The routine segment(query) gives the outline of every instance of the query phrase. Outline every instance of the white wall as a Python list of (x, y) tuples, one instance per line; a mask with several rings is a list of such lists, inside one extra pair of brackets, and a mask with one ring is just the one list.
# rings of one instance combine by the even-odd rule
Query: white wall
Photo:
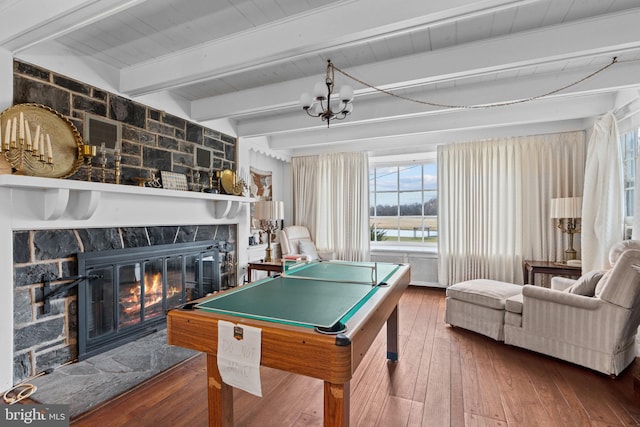
[[(13, 59), (11, 53), (0, 48), (0, 112), (12, 105), (13, 91)], [(13, 325), (13, 280), (0, 282), (0, 325)], [(13, 271), (13, 239), (11, 230), (1, 226), (0, 241), (11, 242), (7, 245), (0, 245), (4, 249), (0, 249), (0, 271)], [(0, 389), (8, 389), (13, 383), (13, 369), (4, 369), (13, 367), (13, 351), (1, 351), (0, 356)], [(6, 348), (13, 349), (13, 327), (9, 328), (3, 327), (0, 331), (0, 340)], [(7, 223), (9, 219), (7, 209), (0, 209), (0, 223)], [(0, 193), (4, 199), (11, 197), (11, 192), (3, 189)]]

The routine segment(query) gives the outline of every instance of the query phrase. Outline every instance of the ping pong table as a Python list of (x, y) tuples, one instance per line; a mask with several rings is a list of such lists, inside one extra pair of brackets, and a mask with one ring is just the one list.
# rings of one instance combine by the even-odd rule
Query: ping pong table
[(398, 302), (410, 280), (410, 269), (408, 265), (381, 263), (313, 262), (286, 266), (282, 275), (262, 280), (211, 296), (169, 311), (167, 315), (169, 344), (188, 348), (207, 353), (209, 426), (233, 426), (233, 404), (232, 387), (222, 381), (217, 364), (218, 321), (223, 320), (262, 329), (261, 365), (324, 380), (324, 426), (349, 426), (350, 380), (383, 325), (387, 323), (387, 358), (395, 361), (398, 357)]

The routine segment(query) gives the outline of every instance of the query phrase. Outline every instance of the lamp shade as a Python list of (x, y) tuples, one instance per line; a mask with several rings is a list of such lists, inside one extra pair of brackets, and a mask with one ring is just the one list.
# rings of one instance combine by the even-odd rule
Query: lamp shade
[(327, 97), (327, 87), (325, 83), (323, 82), (317, 82), (314, 87), (314, 95), (317, 100), (325, 100)]
[(550, 217), (559, 219), (566, 218), (581, 218), (582, 204), (582, 197), (569, 197), (565, 198), (556, 198), (551, 200), (551, 208)]
[(255, 203), (255, 218), (263, 220), (277, 220), (284, 219), (284, 202), (280, 201), (266, 201), (262, 200)]
[(339, 93), (340, 97), (340, 100), (346, 103), (348, 103), (352, 101), (354, 97), (354, 91), (352, 87), (348, 85), (343, 85), (345, 86), (342, 86)]
[(301, 107), (306, 108), (310, 108), (313, 103), (313, 99), (310, 94), (305, 92), (300, 96), (300, 100), (299, 102)]

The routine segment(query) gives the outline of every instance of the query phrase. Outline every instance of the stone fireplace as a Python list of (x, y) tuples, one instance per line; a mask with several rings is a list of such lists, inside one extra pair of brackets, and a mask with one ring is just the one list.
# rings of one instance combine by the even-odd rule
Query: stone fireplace
[[(238, 273), (246, 261), (246, 254), (239, 252), (237, 242), (249, 238), (243, 235), (249, 227), (248, 198), (233, 196), (20, 176), (4, 175), (0, 177), (0, 195), (5, 205), (0, 211), (0, 269), (2, 280), (0, 290), (0, 340), (11, 343), (0, 352), (0, 387), (5, 389), (46, 369), (93, 354), (95, 342), (84, 343), (80, 352), (81, 335), (94, 336), (97, 319), (109, 319), (121, 304), (113, 299), (110, 313), (97, 314), (80, 307), (79, 298), (107, 297), (114, 291), (101, 291), (88, 297), (86, 279), (68, 288), (80, 276), (91, 276), (94, 284), (101, 284), (107, 274), (125, 276), (129, 286), (137, 277), (146, 290), (130, 286), (140, 298), (151, 297), (155, 272), (165, 274), (160, 287), (164, 302), (144, 308), (139, 306), (137, 316), (128, 317), (118, 324), (106, 322), (100, 325), (101, 337), (95, 341), (109, 341), (107, 347), (117, 346), (121, 341), (110, 341), (110, 329), (124, 329), (125, 341), (164, 327), (164, 311), (169, 306), (240, 282)], [(120, 250), (131, 260), (107, 268), (103, 262)], [(131, 255), (141, 248), (157, 255), (155, 262), (152, 257)], [(89, 263), (89, 271), (80, 271), (97, 252), (99, 262)], [(141, 320), (150, 321), (133, 333), (130, 324), (142, 324)], [(46, 281), (54, 294), (44, 299)], [(88, 326), (80, 332), (79, 319)], [(178, 284), (177, 291), (166, 283)]]

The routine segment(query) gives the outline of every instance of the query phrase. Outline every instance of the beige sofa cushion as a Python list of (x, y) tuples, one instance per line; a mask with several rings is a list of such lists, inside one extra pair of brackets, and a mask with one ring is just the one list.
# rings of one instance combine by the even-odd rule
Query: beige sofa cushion
[(505, 300), (510, 297), (516, 295), (521, 292), (522, 286), (504, 282), (486, 279), (476, 279), (457, 283), (447, 288), (446, 293), (448, 297), (478, 305), (500, 310), (505, 310)]

